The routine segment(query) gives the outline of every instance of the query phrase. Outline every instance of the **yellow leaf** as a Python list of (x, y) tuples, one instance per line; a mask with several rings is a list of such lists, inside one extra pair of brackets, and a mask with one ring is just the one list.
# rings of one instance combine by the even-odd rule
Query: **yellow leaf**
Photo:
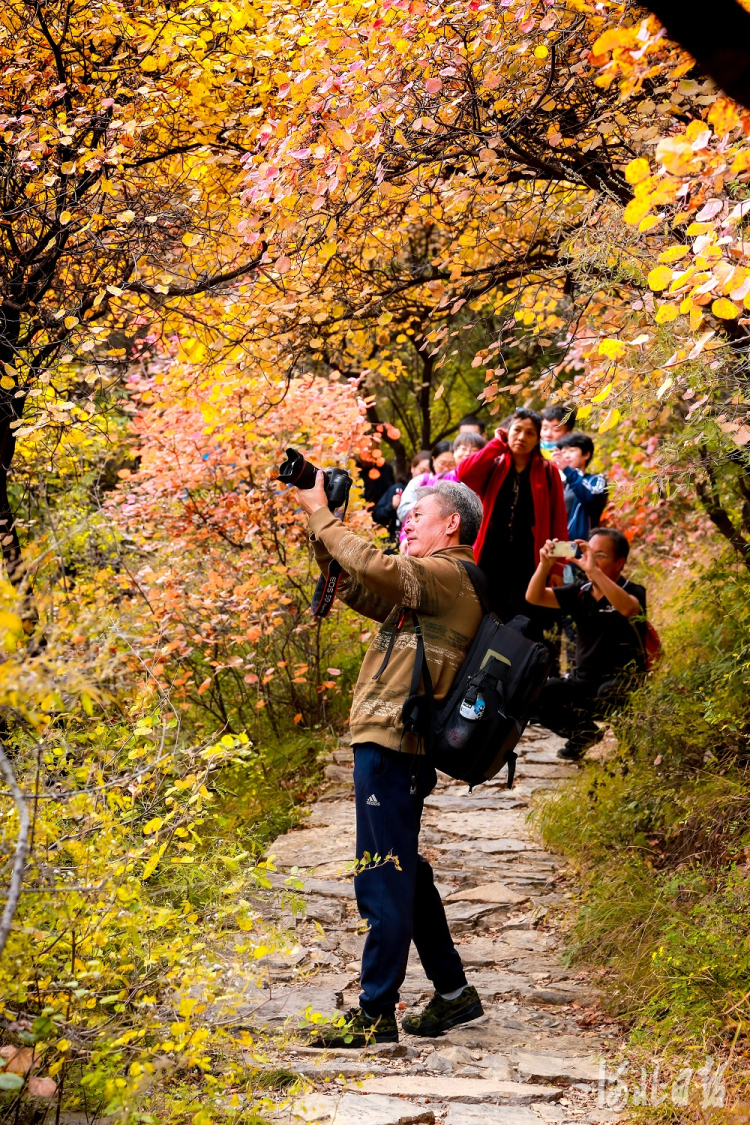
[(151, 833), (157, 832), (164, 822), (161, 817), (155, 817), (144, 825), (143, 830), (144, 835), (153, 834)]
[(6, 375), (3, 375), (0, 379), (0, 387), (5, 390), (11, 390), (15, 388), (15, 383), (13, 379)]
[(543, 59), (547, 57), (549, 53), (548, 48), (544, 45), (540, 45), (535, 48), (534, 53), (535, 57), (539, 59)]
[(329, 260), (336, 253), (337, 247), (337, 241), (328, 241), (321, 246), (318, 252), (318, 257), (326, 261)]
[(635, 185), (650, 175), (650, 167), (647, 160), (643, 158), (638, 158), (633, 160), (626, 166), (625, 173), (625, 177), (628, 183)]
[(189, 1017), (199, 1002), (198, 998), (183, 996), (180, 1001), (178, 1008), (178, 1014), (183, 1017)]
[(78, 318), (72, 315), (64, 318), (64, 324), (65, 328), (70, 330), (76, 326), (79, 322)]
[(578, 409), (576, 412), (577, 419), (585, 419), (591, 414), (592, 408), (591, 404), (586, 404)]
[(331, 139), (336, 146), (350, 152), (354, 145), (354, 138), (345, 130), (341, 128), (335, 128), (330, 131)]
[(591, 400), (592, 403), (601, 403), (607, 398), (611, 391), (613, 384), (610, 382), (599, 392)]
[(731, 300), (722, 297), (714, 301), (712, 305), (712, 311), (714, 315), (722, 319), (733, 319), (739, 315), (740, 310)]
[(71, 221), (72, 217), (72, 212), (66, 210), (61, 213), (60, 217), (60, 221), (63, 225), (67, 225)]
[(642, 233), (649, 231), (662, 223), (664, 219), (664, 214), (659, 215), (647, 215), (638, 225), (638, 230)]
[(626, 343), (613, 338), (606, 338), (600, 341), (597, 353), (610, 359), (618, 359), (626, 354), (627, 348)]
[(118, 221), (125, 223), (131, 223), (135, 218), (135, 212), (129, 209), (126, 209), (119, 213), (117, 216)]
[(182, 241), (186, 247), (191, 248), (197, 245), (201, 240), (201, 236), (195, 233), (188, 233), (183, 236)]
[(608, 413), (602, 422), (599, 427), (599, 432), (604, 432), (614, 427), (620, 421), (620, 412), (618, 408), (614, 408), (608, 412)]
[(689, 323), (691, 331), (695, 331), (700, 325), (703, 318), (703, 313), (699, 307), (694, 307), (690, 310)]
[(657, 312), (655, 320), (659, 324), (668, 323), (676, 319), (679, 314), (676, 306), (672, 304), (665, 304), (667, 303), (661, 305)]
[(639, 224), (645, 217), (651, 209), (651, 203), (646, 199), (635, 198), (628, 203), (623, 213), (623, 219), (628, 225), (635, 226)]
[(674, 272), (666, 266), (658, 266), (650, 271), (648, 275), (647, 280), (650, 289), (657, 292), (666, 288), (671, 281)]
[(143, 869), (142, 879), (150, 879), (154, 872), (155, 872), (161, 858), (160, 852), (156, 852), (146, 863), (145, 867)]
[(725, 133), (730, 131), (740, 124), (740, 118), (736, 108), (736, 104), (730, 99), (723, 97), (718, 99), (713, 105), (708, 116), (708, 121), (713, 127), (716, 133)]
[(23, 632), (23, 624), (21, 618), (16, 614), (9, 611), (0, 611), (0, 628), (19, 634)]
[(435, 392), (434, 399), (437, 400), (441, 397), (444, 391), (444, 382), (439, 387)]
[(658, 257), (659, 263), (670, 263), (680, 259), (686, 255), (689, 251), (689, 247), (685, 245), (675, 245), (662, 252)]

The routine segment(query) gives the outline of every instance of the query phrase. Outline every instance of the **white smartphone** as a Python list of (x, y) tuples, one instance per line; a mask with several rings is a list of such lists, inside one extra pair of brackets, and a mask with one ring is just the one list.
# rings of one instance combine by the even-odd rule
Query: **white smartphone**
[(578, 548), (576, 542), (566, 541), (557, 541), (551, 549), (549, 553), (550, 557), (557, 558), (572, 558), (576, 556)]

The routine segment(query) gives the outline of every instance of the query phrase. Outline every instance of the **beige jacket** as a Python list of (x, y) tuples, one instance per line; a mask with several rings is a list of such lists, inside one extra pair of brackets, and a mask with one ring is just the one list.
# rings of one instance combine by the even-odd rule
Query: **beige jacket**
[[(390, 749), (413, 753), (419, 750), (414, 736), (404, 735), (399, 719), (402, 706), (408, 696), (416, 652), (416, 637), (412, 609), (418, 611), (425, 643), (425, 650), (437, 702), (446, 697), (481, 622), (482, 610), (469, 576), (458, 560), (474, 561), (471, 546), (449, 547), (423, 559), (387, 554), (349, 530), (326, 509), (320, 509), (309, 518), (310, 537), (318, 564), (324, 574), (332, 557), (344, 568), (337, 596), (354, 610), (382, 624), (366, 655), (355, 687), (350, 722), (353, 743), (373, 742)], [(399, 618), (401, 606), (408, 609), (386, 669), (377, 681), (373, 679), (383, 660), (392, 633)]]

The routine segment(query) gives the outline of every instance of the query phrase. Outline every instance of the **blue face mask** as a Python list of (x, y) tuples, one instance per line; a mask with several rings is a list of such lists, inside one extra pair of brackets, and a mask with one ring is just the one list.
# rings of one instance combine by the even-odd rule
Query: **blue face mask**
[(555, 451), (558, 447), (556, 441), (544, 439), (540, 441), (540, 448), (544, 451)]

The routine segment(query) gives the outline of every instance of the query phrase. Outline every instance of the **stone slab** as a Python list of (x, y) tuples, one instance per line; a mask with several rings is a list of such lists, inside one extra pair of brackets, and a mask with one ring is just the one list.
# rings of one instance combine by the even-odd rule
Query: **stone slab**
[(519, 950), (513, 947), (510, 943), (502, 942), (494, 942), (487, 939), (480, 941), (469, 942), (457, 946), (458, 951), (464, 965), (483, 967), (508, 961), (519, 957)]
[(575, 1058), (537, 1053), (530, 1051), (519, 1051), (514, 1056), (514, 1061), (521, 1076), (532, 1081), (551, 1081), (560, 1083), (587, 1082), (598, 1082), (600, 1074), (600, 1061), (598, 1057), (592, 1056)]
[(518, 950), (541, 952), (548, 950), (555, 944), (555, 939), (550, 935), (533, 930), (512, 930), (504, 933), (504, 941)]
[(266, 993), (254, 1002), (244, 1004), (237, 1009), (237, 1018), (244, 1023), (252, 1022), (253, 1026), (261, 1026), (267, 1023), (277, 1023), (302, 1016), (309, 1007), (314, 1013), (329, 1016), (339, 1009), (342, 999), (340, 992), (334, 989), (315, 986), (305, 986), (283, 990), (276, 988), (272, 994)]
[(313, 868), (325, 863), (339, 862), (342, 866), (354, 859), (355, 851), (354, 836), (347, 833), (339, 837), (328, 828), (321, 826), (288, 833), (278, 838), (267, 850), (267, 856), (275, 858), (276, 867), (290, 867)]
[(506, 904), (515, 905), (526, 901), (528, 897), (513, 890), (503, 883), (488, 883), (473, 888), (457, 890), (446, 897), (445, 902), (454, 902), (461, 901), (494, 904)]
[(524, 1106), (500, 1106), (478, 1105), (467, 1103), (454, 1103), (450, 1107), (442, 1125), (544, 1125), (544, 1119), (534, 1109)]
[(428, 1097), (435, 1100), (462, 1101), (469, 1103), (510, 1103), (519, 1105), (533, 1101), (556, 1101), (563, 1093), (563, 1088), (490, 1079), (415, 1076), (405, 1074), (369, 1079), (363, 1083), (362, 1088), (366, 1093), (401, 1094), (407, 1097)]
[(477, 853), (513, 853), (539, 850), (536, 844), (529, 840), (522, 840), (515, 838), (500, 838), (496, 839), (461, 839), (434, 845), (441, 851), (469, 851)]
[(296, 1100), (291, 1107), (291, 1121), (308, 1123), (316, 1125), (415, 1125), (419, 1123), (432, 1124), (435, 1120), (434, 1111), (424, 1106), (412, 1106), (399, 1098), (374, 1095), (368, 1096), (346, 1092), (339, 1096), (327, 1094), (312, 1094)]

